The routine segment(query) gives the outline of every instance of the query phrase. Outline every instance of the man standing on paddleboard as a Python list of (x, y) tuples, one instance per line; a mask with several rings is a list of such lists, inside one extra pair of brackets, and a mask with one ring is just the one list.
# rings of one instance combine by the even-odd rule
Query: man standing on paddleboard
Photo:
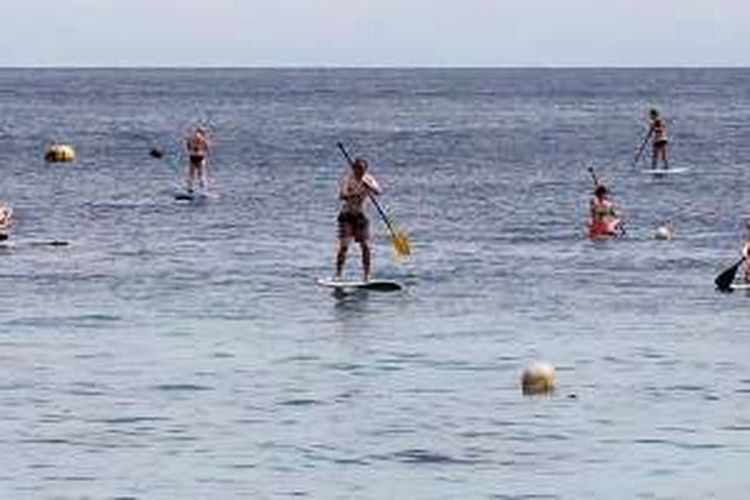
[(211, 143), (207, 131), (203, 126), (199, 125), (194, 131), (186, 140), (186, 147), (189, 160), (188, 164), (187, 183), (187, 189), (188, 193), (192, 194), (194, 184), (196, 181), (201, 189), (205, 191), (207, 187), (207, 173), (206, 160), (211, 148)]
[(652, 138), (652, 169), (657, 169), (658, 161), (660, 157), (664, 165), (665, 169), (669, 169), (667, 154), (667, 147), (668, 143), (667, 132), (667, 126), (666, 122), (660, 115), (659, 111), (655, 109), (651, 109), (649, 114), (651, 121), (648, 136)]
[(340, 182), (339, 189), (339, 199), (343, 202), (338, 216), (338, 234), (339, 244), (336, 261), (336, 270), (335, 279), (341, 281), (349, 245), (353, 239), (361, 245), (363, 276), (365, 281), (370, 280), (371, 256), (369, 225), (369, 221), (364, 212), (364, 206), (367, 198), (378, 195), (382, 192), (375, 178), (367, 172), (368, 166), (366, 160), (357, 157), (352, 164), (351, 169)]

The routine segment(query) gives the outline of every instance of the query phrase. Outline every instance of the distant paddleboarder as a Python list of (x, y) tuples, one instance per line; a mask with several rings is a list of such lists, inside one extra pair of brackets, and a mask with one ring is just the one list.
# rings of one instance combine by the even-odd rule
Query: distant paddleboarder
[(652, 154), (651, 171), (657, 170), (659, 159), (661, 159), (664, 166), (664, 170), (669, 170), (669, 165), (667, 155), (668, 138), (667, 135), (667, 124), (664, 118), (662, 117), (657, 109), (653, 108), (649, 111), (650, 124), (648, 132), (641, 144), (633, 161), (634, 168), (641, 157), (650, 138), (652, 141)]
[(5, 203), (0, 202), (0, 241), (4, 241), (8, 239), (9, 235), (8, 233), (13, 221), (13, 210), (11, 206)]
[(370, 195), (377, 196), (382, 192), (375, 178), (367, 172), (368, 164), (363, 158), (356, 158), (351, 165), (351, 169), (342, 179), (339, 185), (339, 198), (342, 202), (338, 218), (338, 238), (339, 242), (336, 263), (335, 280), (341, 280), (349, 246), (352, 240), (356, 241), (361, 246), (363, 276), (365, 281), (370, 280), (371, 260), (371, 253), (369, 227), (369, 221), (364, 211), (364, 206)]
[(667, 147), (668, 143), (667, 130), (667, 125), (665, 119), (661, 117), (658, 109), (651, 109), (649, 115), (651, 120), (648, 137), (652, 138), (652, 170), (657, 168), (659, 159), (661, 159), (665, 169), (669, 168), (667, 156)]
[(207, 130), (199, 124), (186, 140), (186, 147), (188, 155), (187, 189), (188, 193), (192, 193), (196, 182), (203, 191), (207, 188), (207, 168), (206, 166), (207, 158), (211, 150), (211, 142)]

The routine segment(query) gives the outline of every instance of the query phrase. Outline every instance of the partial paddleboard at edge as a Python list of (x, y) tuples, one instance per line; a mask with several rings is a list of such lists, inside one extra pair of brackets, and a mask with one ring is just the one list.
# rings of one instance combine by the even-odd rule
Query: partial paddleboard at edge
[(366, 281), (339, 281), (329, 278), (321, 278), (316, 281), (318, 285), (339, 290), (352, 289), (372, 290), (383, 291), (397, 291), (403, 288), (401, 284), (393, 280), (377, 279)]

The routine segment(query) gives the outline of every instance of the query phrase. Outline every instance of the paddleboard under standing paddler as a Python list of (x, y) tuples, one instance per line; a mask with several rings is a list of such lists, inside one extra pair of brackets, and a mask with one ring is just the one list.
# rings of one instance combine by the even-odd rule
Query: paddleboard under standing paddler
[(174, 199), (178, 201), (193, 202), (199, 202), (204, 201), (215, 198), (215, 195), (207, 191), (203, 190), (196, 190), (190, 191), (186, 190), (177, 191), (174, 195)]
[(656, 176), (667, 175), (684, 174), (689, 173), (690, 169), (685, 167), (677, 167), (679, 168), (657, 169), (645, 169), (641, 171), (645, 174)]
[(338, 280), (327, 278), (322, 278), (317, 280), (317, 284), (321, 286), (339, 290), (363, 290), (386, 291), (398, 291), (403, 289), (403, 285), (396, 281), (392, 280), (379, 279), (364, 281), (352, 281)]

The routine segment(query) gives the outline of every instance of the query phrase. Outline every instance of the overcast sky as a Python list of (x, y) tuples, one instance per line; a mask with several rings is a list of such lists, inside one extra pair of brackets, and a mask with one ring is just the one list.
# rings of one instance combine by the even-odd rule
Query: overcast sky
[(0, 0), (3, 7), (0, 34), (0, 66), (585, 66), (750, 66), (750, 0)]

